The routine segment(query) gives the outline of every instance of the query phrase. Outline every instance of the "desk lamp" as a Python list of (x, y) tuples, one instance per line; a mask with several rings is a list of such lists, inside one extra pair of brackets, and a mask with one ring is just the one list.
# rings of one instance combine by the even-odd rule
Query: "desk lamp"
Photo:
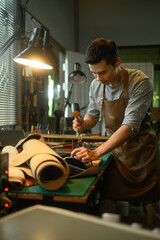
[(65, 109), (67, 106), (67, 105), (71, 106), (71, 104), (69, 102), (72, 92), (73, 84), (81, 84), (85, 82), (86, 80), (86, 76), (81, 70), (80, 64), (79, 63), (75, 63), (73, 66), (73, 72), (70, 73), (69, 76), (68, 80), (71, 84), (70, 91), (69, 89), (68, 95), (64, 109), (65, 111)]
[(53, 68), (46, 51), (46, 38), (47, 34), (45, 30), (40, 28), (35, 28), (29, 42), (29, 46), (23, 51), (13, 59), (17, 63), (32, 67), (42, 69), (51, 69)]
[(73, 73), (72, 71), (69, 75), (69, 82), (73, 84), (80, 84), (85, 82), (86, 80), (86, 76), (81, 70), (80, 65), (79, 63), (75, 63), (73, 66)]
[[(65, 103), (64, 110), (64, 119), (65, 117), (65, 110), (68, 104), (71, 108), (70, 100), (72, 93), (73, 84), (81, 84), (85, 82), (86, 80), (86, 76), (81, 70), (80, 64), (79, 63), (75, 63), (73, 66), (73, 70), (69, 75), (68, 80), (71, 84), (70, 89), (68, 93), (68, 96)], [(65, 125), (64, 122), (63, 124)]]

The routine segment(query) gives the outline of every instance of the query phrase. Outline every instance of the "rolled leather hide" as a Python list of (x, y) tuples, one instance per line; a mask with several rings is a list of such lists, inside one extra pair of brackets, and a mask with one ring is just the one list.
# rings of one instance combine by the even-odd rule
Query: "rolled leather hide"
[[(22, 141), (17, 145), (17, 149), (21, 149), (19, 153), (16, 154), (15, 151), (16, 147), (5, 146), (2, 151), (9, 153), (9, 166), (12, 168), (11, 173), (9, 170), (9, 180), (14, 179), (12, 178), (14, 171), (15, 167), (21, 170), (26, 174), (36, 179), (39, 184), (48, 190), (56, 190), (63, 186), (69, 175), (69, 167), (65, 160), (63, 159), (42, 141), (34, 136), (33, 134), (33, 138), (30, 136)], [(11, 153), (14, 152), (14, 154)], [(17, 178), (18, 180), (18, 175)]]

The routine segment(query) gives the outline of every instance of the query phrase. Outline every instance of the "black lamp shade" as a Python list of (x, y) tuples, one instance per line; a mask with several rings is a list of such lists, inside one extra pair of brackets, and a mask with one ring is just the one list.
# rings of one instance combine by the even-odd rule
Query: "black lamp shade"
[(28, 48), (27, 48), (14, 58), (14, 61), (20, 64), (36, 68), (45, 69), (51, 69), (53, 68), (50, 60), (48, 55), (46, 51), (46, 31), (42, 30), (44, 29), (35, 28), (31, 38), (30, 41)]
[(69, 82), (73, 83), (74, 84), (80, 84), (85, 82), (86, 80), (86, 76), (80, 69), (80, 65), (79, 63), (75, 63), (73, 67), (73, 69), (74, 71), (69, 74)]

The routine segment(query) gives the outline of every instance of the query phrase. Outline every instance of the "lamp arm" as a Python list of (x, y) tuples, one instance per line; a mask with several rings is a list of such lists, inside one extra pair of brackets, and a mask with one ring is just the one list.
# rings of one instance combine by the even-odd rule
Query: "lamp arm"
[(2, 55), (11, 45), (15, 40), (19, 40), (24, 38), (24, 33), (21, 31), (17, 31), (2, 45), (4, 46), (0, 47), (0, 55)]
[(67, 99), (66, 100), (66, 101), (64, 108), (64, 112), (68, 104), (70, 107), (71, 105), (69, 102), (72, 92), (73, 84), (71, 84), (70, 90), (69, 90)]

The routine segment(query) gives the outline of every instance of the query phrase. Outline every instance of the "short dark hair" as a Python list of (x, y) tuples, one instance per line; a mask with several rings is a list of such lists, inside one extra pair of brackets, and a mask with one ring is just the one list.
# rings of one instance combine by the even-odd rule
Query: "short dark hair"
[(95, 64), (100, 62), (105, 59), (107, 64), (112, 64), (114, 67), (117, 58), (119, 55), (118, 51), (118, 47), (117, 47), (116, 43), (110, 40), (107, 41), (102, 38), (101, 38), (93, 41), (89, 47), (88, 47), (85, 55), (84, 62), (90, 64)]

